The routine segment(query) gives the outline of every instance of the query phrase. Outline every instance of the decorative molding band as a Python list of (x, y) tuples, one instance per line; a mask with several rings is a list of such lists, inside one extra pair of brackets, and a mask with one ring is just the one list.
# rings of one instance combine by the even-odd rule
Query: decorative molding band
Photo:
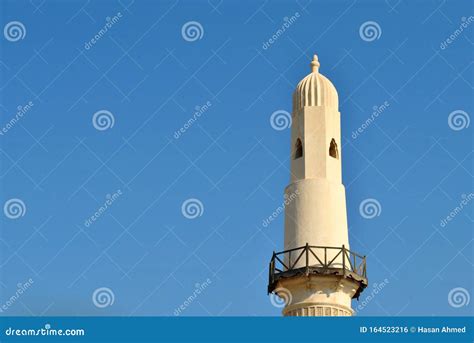
[(292, 309), (288, 311), (284, 311), (283, 316), (302, 316), (307, 317), (318, 316), (352, 316), (352, 312), (348, 310), (339, 307), (331, 306), (326, 306), (317, 305), (313, 306), (308, 306)]

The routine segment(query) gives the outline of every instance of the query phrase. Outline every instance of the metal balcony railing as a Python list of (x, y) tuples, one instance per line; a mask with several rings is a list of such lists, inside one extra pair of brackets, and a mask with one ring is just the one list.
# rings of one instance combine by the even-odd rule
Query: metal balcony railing
[(342, 247), (312, 246), (307, 244), (304, 246), (287, 250), (278, 253), (274, 252), (269, 267), (269, 276), (268, 293), (271, 293), (276, 287), (277, 283), (280, 279), (305, 275), (339, 275), (353, 280), (359, 283), (360, 286), (353, 298), (358, 298), (361, 293), (368, 283), (366, 273), (366, 257), (351, 251), (343, 246)]

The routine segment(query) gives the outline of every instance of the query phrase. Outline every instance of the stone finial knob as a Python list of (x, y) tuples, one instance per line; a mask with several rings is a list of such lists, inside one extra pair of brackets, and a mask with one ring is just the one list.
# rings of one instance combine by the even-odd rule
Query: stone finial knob
[(320, 64), (318, 59), (317, 55), (314, 55), (312, 62), (310, 64), (312, 73), (314, 73), (318, 72)]

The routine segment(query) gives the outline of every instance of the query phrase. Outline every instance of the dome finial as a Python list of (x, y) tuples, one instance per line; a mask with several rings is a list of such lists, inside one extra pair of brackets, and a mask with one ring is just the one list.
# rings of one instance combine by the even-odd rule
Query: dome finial
[(312, 73), (317, 73), (320, 65), (318, 58), (319, 57), (315, 54), (311, 63), (311, 65), (310, 63)]

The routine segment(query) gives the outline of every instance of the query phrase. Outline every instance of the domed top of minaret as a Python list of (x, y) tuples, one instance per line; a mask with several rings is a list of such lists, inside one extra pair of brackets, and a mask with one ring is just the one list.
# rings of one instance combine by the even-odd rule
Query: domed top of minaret
[(311, 63), (311, 73), (304, 78), (299, 82), (293, 95), (293, 111), (303, 108), (305, 106), (324, 106), (338, 109), (338, 94), (333, 84), (324, 76), (319, 73), (319, 68), (320, 64), (317, 55), (314, 55), (313, 61)]

